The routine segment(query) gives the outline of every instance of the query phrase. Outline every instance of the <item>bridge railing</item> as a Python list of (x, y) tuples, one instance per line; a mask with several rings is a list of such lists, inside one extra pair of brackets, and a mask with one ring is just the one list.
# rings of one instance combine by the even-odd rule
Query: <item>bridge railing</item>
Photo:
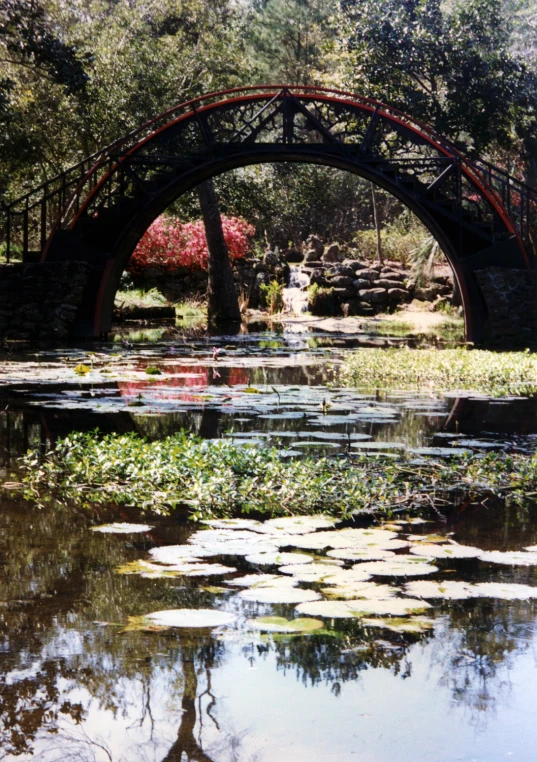
[(537, 190), (524, 183), (493, 164), (482, 160), (468, 160), (452, 145), (428, 126), (391, 107), (369, 98), (344, 91), (306, 86), (264, 85), (226, 90), (202, 96), (174, 107), (146, 123), (11, 202), (3, 202), (0, 211), (4, 219), (4, 249), (7, 262), (15, 252), (25, 260), (37, 259), (45, 249), (50, 235), (58, 228), (68, 228), (90, 192), (107, 176), (114, 176), (113, 169), (130, 148), (179, 117), (216, 102), (239, 100), (247, 95), (270, 99), (288, 91), (295, 95), (329, 97), (377, 109), (381, 115), (391, 116), (426, 135), (456, 159), (467, 173), (475, 177), (503, 208), (508, 217), (513, 221), (519, 236), (528, 251), (537, 257)]

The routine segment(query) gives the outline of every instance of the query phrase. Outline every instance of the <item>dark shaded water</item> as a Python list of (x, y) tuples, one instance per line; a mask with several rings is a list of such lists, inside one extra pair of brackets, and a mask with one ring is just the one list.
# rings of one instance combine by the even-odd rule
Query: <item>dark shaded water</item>
[[(119, 566), (145, 557), (151, 548), (185, 542), (193, 530), (184, 517), (150, 519), (152, 531), (129, 535), (99, 534), (89, 528), (110, 521), (140, 521), (135, 509), (100, 508), (94, 512), (52, 505), (37, 510), (6, 488), (0, 498), (1, 628), (0, 759), (152, 761), (247, 762), (349, 760), (364, 762), (534, 760), (537, 746), (536, 601), (489, 599), (435, 601), (427, 616), (434, 619), (434, 628), (419, 636), (363, 626), (358, 619), (328, 619), (324, 634), (304, 636), (259, 634), (247, 628), (246, 619), (267, 614), (294, 617), (294, 605), (247, 603), (217, 578), (181, 577), (158, 579), (116, 573)], [(328, 387), (347, 345), (323, 346), (323, 341), (271, 335), (170, 347), (96, 348), (93, 356), (81, 351), (76, 359), (91, 371), (78, 377), (60, 352), (5, 363), (1, 391), (0, 439), (3, 467), (9, 470), (29, 444), (39, 446), (73, 429), (138, 431), (157, 438), (185, 426), (209, 438), (233, 435), (239, 440), (270, 440), (288, 452), (314, 451), (354, 452), (371, 443), (387, 454), (405, 448), (409, 458), (421, 458), (420, 448), (440, 446), (456, 438), (459, 448), (532, 450), (537, 424), (537, 405), (533, 399), (491, 400), (478, 396), (432, 398), (427, 392), (368, 394)], [(537, 511), (470, 505), (436, 522), (413, 527), (413, 532), (450, 534), (457, 542), (487, 550), (519, 550), (537, 544)], [(173, 608), (216, 608), (236, 613), (237, 621), (228, 628), (150, 632), (122, 631), (130, 617)], [(472, 559), (441, 559), (434, 580), (489, 581), (537, 586), (537, 566), (513, 567)], [(252, 565), (236, 557), (233, 566), (252, 572)], [(161, 368), (162, 376), (147, 377), (146, 367)]]

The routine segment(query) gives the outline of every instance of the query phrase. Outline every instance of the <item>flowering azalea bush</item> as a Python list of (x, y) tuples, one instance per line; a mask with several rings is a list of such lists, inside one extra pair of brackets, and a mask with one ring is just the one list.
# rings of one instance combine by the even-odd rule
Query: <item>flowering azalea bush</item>
[[(161, 216), (153, 222), (139, 242), (131, 257), (128, 270), (135, 275), (150, 267), (156, 267), (169, 272), (181, 267), (206, 270), (208, 265), (208, 250), (203, 221), (184, 223), (175, 218)], [(231, 260), (243, 258), (250, 248), (250, 240), (255, 231), (253, 227), (241, 218), (222, 216), (223, 233)]]

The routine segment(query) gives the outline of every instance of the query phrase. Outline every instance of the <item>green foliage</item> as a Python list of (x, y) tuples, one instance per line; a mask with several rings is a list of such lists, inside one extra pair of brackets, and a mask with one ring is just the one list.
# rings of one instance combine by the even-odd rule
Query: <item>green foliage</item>
[(430, 387), (439, 390), (471, 390), (497, 396), (530, 394), (537, 392), (537, 355), (526, 351), (497, 353), (483, 350), (469, 350), (464, 348), (443, 350), (427, 349), (414, 350), (394, 348), (384, 349), (364, 348), (346, 359), (341, 370), (341, 382), (346, 386), (375, 388), (389, 386), (399, 389)]
[(474, 0), (444, 4), (437, 0), (342, 0), (339, 21), (341, 37), (346, 40), (347, 74), (356, 89), (405, 110), (417, 118), (432, 124), (443, 134), (465, 143), (468, 149), (479, 153), (490, 146), (511, 149), (515, 125), (521, 136), (531, 134), (534, 123), (532, 101), (535, 88), (534, 76), (528, 71), (523, 58), (511, 49), (512, 24), (501, 0)]
[[(435, 501), (444, 499), (447, 490), (457, 486), (461, 501), (484, 491), (495, 492), (519, 504), (529, 500), (537, 488), (537, 456), (471, 455), (451, 461), (440, 462), (432, 460), (421, 466), (357, 455), (351, 459), (307, 458), (290, 462), (282, 457), (276, 448), (234, 445), (227, 440), (205, 441), (183, 431), (159, 441), (149, 442), (134, 434), (127, 435), (90, 433), (74, 433), (62, 440), (44, 457), (37, 451), (30, 451), (22, 461), (28, 496), (42, 500), (72, 499), (87, 504), (112, 503), (134, 505), (161, 515), (187, 505), (194, 520), (253, 513), (272, 516), (327, 513), (337, 517), (349, 517), (357, 513), (391, 514), (392, 510), (428, 510)], [(451, 492), (450, 503), (458, 499)]]
[(275, 279), (268, 284), (261, 284), (260, 288), (263, 298), (268, 309), (269, 314), (275, 314), (280, 312), (283, 307), (283, 299), (282, 297), (284, 286), (285, 285), (278, 283)]

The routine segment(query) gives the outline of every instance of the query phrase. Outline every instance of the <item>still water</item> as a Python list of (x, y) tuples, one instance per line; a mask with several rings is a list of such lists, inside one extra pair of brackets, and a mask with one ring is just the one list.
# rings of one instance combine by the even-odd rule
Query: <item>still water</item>
[[(216, 558), (238, 571), (219, 577), (151, 576), (117, 573), (130, 562), (151, 561), (153, 549), (186, 544), (198, 530), (183, 515), (170, 518), (141, 517), (134, 508), (101, 507), (91, 510), (53, 504), (37, 509), (15, 490), (4, 489), (0, 495), (1, 627), (0, 760), (69, 760), (245, 762), (356, 760), (363, 762), (536, 760), (537, 739), (536, 600), (505, 600), (505, 593), (464, 599), (426, 598), (428, 626), (420, 633), (397, 632), (350, 618), (323, 618), (323, 629), (308, 635), (263, 632), (252, 628), (251, 621), (269, 615), (292, 619), (298, 615), (295, 604), (261, 602), (243, 597), (239, 581), (244, 574), (280, 572), (248, 561), (244, 553)], [(356, 338), (255, 334), (185, 343), (94, 347), (93, 352), (73, 350), (9, 358), (2, 364), (0, 434), (3, 481), (16, 479), (16, 458), (30, 445), (40, 447), (71, 430), (137, 431), (155, 439), (185, 426), (207, 438), (230, 436), (240, 443), (268, 441), (295, 458), (308, 451), (341, 457), (341, 453), (370, 452), (373, 458), (405, 454), (411, 462), (456, 440), (455, 449), (533, 451), (537, 429), (537, 403), (529, 399), (490, 400), (483, 396), (338, 389), (337, 366)], [(492, 502), (468, 505), (430, 517), (430, 523), (391, 526), (405, 546), (433, 535), (483, 551), (519, 551), (537, 545), (537, 510), (507, 509)], [(476, 558), (439, 557), (427, 581), (458, 582), (537, 586), (537, 567), (490, 562)], [(221, 627), (136, 630), (132, 618), (163, 610), (198, 608), (229, 612), (233, 623)], [(143, 522), (153, 528), (133, 534), (110, 534), (90, 530), (107, 522)], [(398, 600), (415, 577), (372, 577), (373, 582), (392, 585)], [(307, 580), (295, 588), (317, 592), (323, 584)], [(325, 552), (314, 551), (315, 564), (327, 560)], [(335, 571), (353, 568), (345, 561)], [(404, 546), (393, 556), (409, 555)], [(88, 369), (75, 374), (76, 364)]]

